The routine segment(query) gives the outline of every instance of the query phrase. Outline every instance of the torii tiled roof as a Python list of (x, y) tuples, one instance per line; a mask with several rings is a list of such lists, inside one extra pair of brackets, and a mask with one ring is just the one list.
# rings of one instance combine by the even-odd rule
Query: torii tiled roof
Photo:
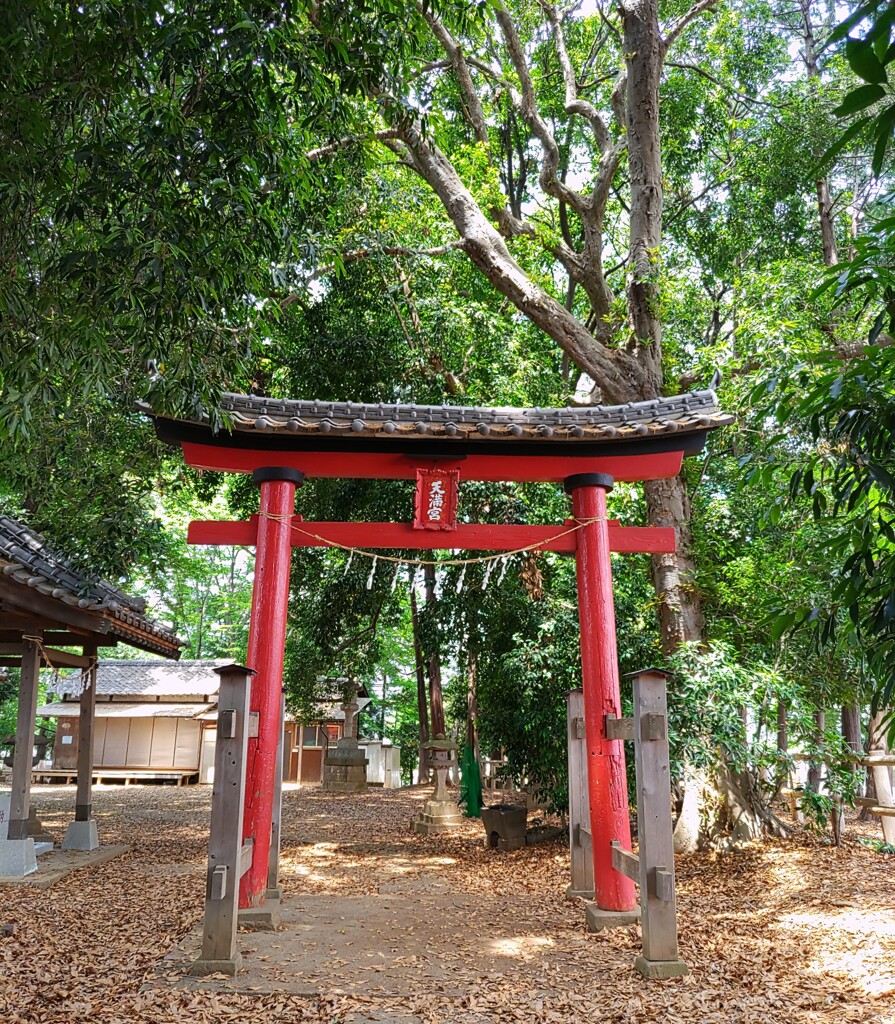
[(130, 644), (176, 658), (182, 643), (171, 630), (146, 616), (146, 602), (125, 593), (103, 579), (89, 579), (74, 566), (71, 560), (53, 548), (43, 536), (16, 520), (0, 514), (0, 575), (31, 589), (41, 595), (89, 613), (97, 613), (98, 617), (108, 622), (110, 635)]
[[(342, 447), (408, 450), (436, 440), (444, 451), (454, 447), (471, 452), (499, 447), (505, 454), (523, 454), (533, 443), (560, 442), (567, 452), (621, 447), (655, 439), (664, 449), (691, 450), (701, 448), (707, 431), (732, 422), (732, 418), (720, 411), (714, 390), (701, 390), (682, 395), (614, 406), (590, 406), (563, 408), (536, 408), (440, 406), (386, 403), (376, 404), (285, 399), (224, 393), (219, 406), (233, 432), (243, 443), (254, 437), (253, 446), (264, 447), (266, 441), (278, 441), (277, 447), (311, 447)], [(177, 440), (177, 426), (212, 429), (208, 413), (189, 421), (173, 421), (143, 405), (143, 410), (153, 416), (162, 435)], [(163, 425), (167, 419), (174, 431), (166, 431)]]

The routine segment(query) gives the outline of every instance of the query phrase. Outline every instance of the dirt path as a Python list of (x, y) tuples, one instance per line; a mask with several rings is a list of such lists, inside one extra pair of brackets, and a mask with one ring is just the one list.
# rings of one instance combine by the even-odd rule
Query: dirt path
[[(233, 991), (184, 991), (176, 961), (202, 911), (208, 790), (159, 787), (109, 787), (97, 791), (96, 808), (104, 841), (133, 843), (134, 851), (93, 870), (77, 872), (51, 888), (0, 887), (0, 922), (16, 923), (15, 936), (0, 940), (0, 1019), (38, 1024), (239, 1021), (369, 1021), (483, 1024), (511, 1021), (724, 1024), (895, 1024), (895, 863), (858, 845), (854, 826), (840, 851), (803, 837), (734, 855), (694, 857), (679, 863), (681, 954), (692, 969), (687, 979), (648, 984), (630, 967), (639, 942), (636, 927), (594, 937), (584, 933), (581, 902), (565, 898), (567, 851), (560, 843), (501, 854), (483, 848), (481, 824), (473, 821), (451, 836), (425, 837), (411, 835), (407, 827), (421, 800), (418, 791), (376, 792), (360, 797), (291, 790), (285, 801), (283, 885), (288, 906), (285, 930), (271, 935), (243, 934), (240, 941), (248, 969)], [(41, 787), (35, 796), (46, 825), (59, 836), (70, 816), (74, 792), (69, 788)]]

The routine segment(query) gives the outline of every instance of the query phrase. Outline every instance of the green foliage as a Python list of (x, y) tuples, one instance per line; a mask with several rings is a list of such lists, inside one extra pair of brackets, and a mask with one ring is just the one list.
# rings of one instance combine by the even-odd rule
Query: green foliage
[(760, 726), (753, 733), (744, 717), (745, 708), (753, 708), (766, 715), (781, 685), (781, 679), (771, 669), (759, 662), (742, 663), (730, 645), (716, 641), (708, 650), (696, 644), (683, 644), (668, 663), (675, 676), (668, 692), (670, 746), (674, 774), (679, 777), (686, 764), (712, 770), (719, 764), (719, 753), (736, 770), (742, 770), (757, 764), (773, 764), (777, 754)]
[[(845, 56), (853, 72), (866, 83), (850, 90), (834, 112), (843, 119), (884, 101), (888, 101), (854, 123), (824, 155), (824, 161), (830, 161), (859, 133), (865, 133), (873, 144), (872, 169), (877, 176), (881, 173), (895, 133), (895, 96), (888, 74), (895, 63), (895, 41), (891, 41), (895, 22), (895, 10), (889, 0), (867, 0), (850, 13), (831, 34), (827, 46), (844, 40)], [(859, 28), (866, 26), (864, 32), (856, 37), (850, 34), (853, 29)]]
[(814, 515), (826, 525), (826, 551), (840, 567), (825, 605), (791, 612), (784, 626), (813, 625), (823, 642), (831, 643), (840, 631), (853, 632), (861, 643), (869, 676), (878, 680), (875, 699), (883, 704), (891, 701), (895, 676), (895, 563), (895, 457), (892, 443), (895, 427), (895, 348), (866, 348), (862, 357), (845, 363), (833, 356), (796, 368), (784, 379), (771, 378), (761, 386), (779, 423), (801, 424), (811, 444), (798, 449), (790, 473), (790, 496), (810, 495)]

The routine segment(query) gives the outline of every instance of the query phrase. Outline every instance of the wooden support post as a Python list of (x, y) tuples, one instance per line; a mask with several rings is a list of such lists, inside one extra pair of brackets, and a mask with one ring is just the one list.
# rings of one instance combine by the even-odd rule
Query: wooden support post
[(40, 662), (40, 639), (23, 639), (16, 734), (12, 773), (8, 828), (6, 837), (0, 837), (0, 875), (23, 876), (37, 871), (34, 841), (29, 835), (30, 793)]
[(594, 895), (593, 870), (593, 857), (591, 849), (587, 769), (587, 753), (585, 739), (583, 690), (578, 689), (569, 691), (567, 701), (570, 851), (571, 861), (571, 882), (566, 894), (592, 900)]
[(246, 763), (249, 728), (249, 708), (252, 670), (238, 665), (230, 665), (215, 670), (220, 676), (214, 782), (213, 786), (202, 953), (200, 958), (191, 965), (190, 974), (197, 975), (220, 973), (235, 975), (241, 965), (241, 958), (236, 946), (239, 888), (245, 857), (240, 827), (245, 803)]
[(94, 737), (97, 666), (96, 658), (97, 648), (85, 646), (84, 650), (91, 663), (82, 676), (83, 685), (79, 699), (78, 764), (77, 787), (74, 822), (69, 824), (62, 845), (62, 849), (92, 850), (98, 848), (99, 844), (96, 823), (92, 816), (92, 790), (94, 759)]
[[(895, 758), (888, 753), (885, 730), (880, 724), (876, 724), (870, 737), (870, 749), (867, 757), (862, 759), (862, 763), (869, 766), (875, 789), (875, 803), (881, 808), (895, 808), (895, 803), (889, 765), (895, 762)], [(895, 847), (895, 816), (880, 814), (884, 842)]]
[(284, 771), (290, 755), (286, 752), (285, 737), (285, 694), (281, 701), (279, 743), (277, 751), (270, 851), (269, 856), (267, 885), (265, 904), (279, 902), (281, 898), (279, 883), (279, 864), (281, 840), (282, 805)]
[(15, 745), (12, 775), (8, 835), (11, 840), (25, 839), (28, 834), (28, 822), (30, 811), (30, 789), (40, 666), (41, 660), (38, 641), (25, 640), (23, 646)]
[(635, 959), (635, 968), (647, 978), (665, 978), (685, 975), (688, 967), (678, 956), (669, 752), (667, 722), (666, 675), (656, 669), (633, 674), (635, 760), (638, 807), (639, 875), (643, 954)]

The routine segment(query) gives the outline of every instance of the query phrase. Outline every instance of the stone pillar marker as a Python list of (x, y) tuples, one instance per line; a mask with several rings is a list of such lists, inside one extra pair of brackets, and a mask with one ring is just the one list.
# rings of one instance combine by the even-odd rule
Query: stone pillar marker
[(345, 715), (343, 736), (327, 752), (323, 765), (322, 790), (329, 792), (364, 792), (367, 788), (366, 770), (368, 762), (364, 752), (358, 745), (358, 716), (359, 710), (357, 700), (358, 686), (353, 680), (346, 684), (342, 709)]
[(448, 772), (456, 760), (457, 743), (439, 736), (422, 745), (431, 753), (430, 764), (435, 770), (436, 778), (434, 790), (419, 817), (413, 823), (413, 831), (422, 834), (430, 834), (449, 831), (463, 824), (463, 817), (458, 804), (449, 791), (447, 783)]

